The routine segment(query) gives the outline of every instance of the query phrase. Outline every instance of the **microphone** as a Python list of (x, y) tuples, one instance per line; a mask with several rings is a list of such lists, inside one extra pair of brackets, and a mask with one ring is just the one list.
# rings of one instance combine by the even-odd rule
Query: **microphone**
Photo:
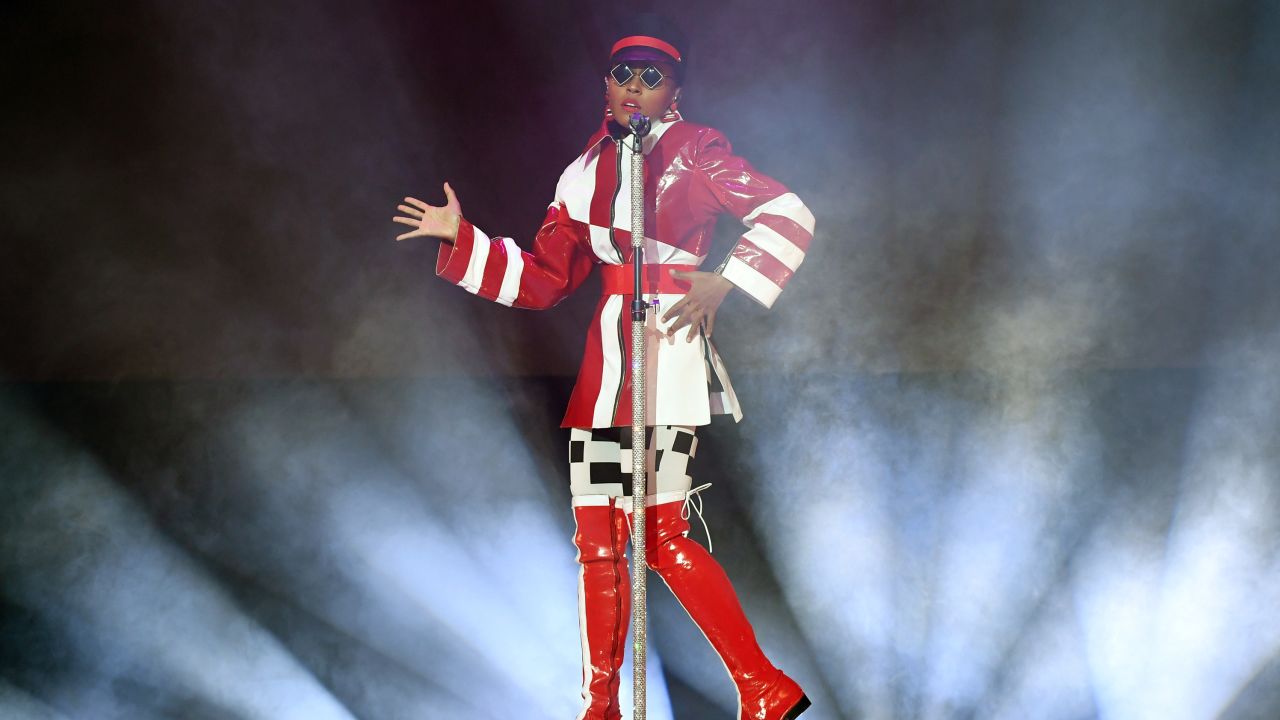
[(651, 122), (647, 117), (637, 112), (631, 113), (629, 123), (631, 132), (638, 138), (643, 138), (649, 134), (651, 127)]

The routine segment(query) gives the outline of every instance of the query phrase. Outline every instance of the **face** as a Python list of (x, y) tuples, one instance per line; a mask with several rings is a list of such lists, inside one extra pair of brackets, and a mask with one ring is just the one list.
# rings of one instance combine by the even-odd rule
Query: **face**
[(637, 111), (649, 118), (655, 120), (661, 117), (669, 108), (679, 93), (679, 87), (676, 83), (674, 65), (660, 61), (629, 61), (628, 65), (638, 70), (650, 65), (656, 67), (663, 75), (662, 81), (654, 88), (649, 88), (640, 77), (640, 73), (635, 73), (625, 84), (619, 85), (609, 72), (604, 75), (608, 87), (606, 98), (615, 120), (624, 126), (629, 124), (631, 113)]

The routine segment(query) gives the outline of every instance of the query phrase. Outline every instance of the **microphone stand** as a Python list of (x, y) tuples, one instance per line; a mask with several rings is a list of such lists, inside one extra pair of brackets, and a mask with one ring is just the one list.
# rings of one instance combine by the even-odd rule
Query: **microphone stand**
[(646, 720), (647, 602), (647, 567), (646, 524), (647, 487), (646, 396), (646, 349), (645, 334), (648, 305), (643, 297), (644, 233), (644, 168), (643, 139), (650, 130), (650, 120), (639, 113), (632, 113), (629, 122), (633, 137), (631, 178), (631, 244), (633, 249), (632, 340), (630, 361), (632, 386), (632, 511), (633, 577), (632, 581), (633, 663), (633, 720)]

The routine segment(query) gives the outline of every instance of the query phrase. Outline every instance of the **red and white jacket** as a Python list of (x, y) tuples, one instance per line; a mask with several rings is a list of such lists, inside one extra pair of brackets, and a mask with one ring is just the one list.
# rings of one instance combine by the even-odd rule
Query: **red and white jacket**
[[(607, 122), (563, 173), (531, 251), (524, 251), (509, 237), (490, 237), (462, 218), (454, 244), (441, 243), (436, 275), (485, 299), (524, 309), (549, 309), (579, 287), (596, 265), (604, 265), (604, 289), (588, 331), (583, 360), (562, 427), (594, 428), (631, 425), (630, 331), (631, 246), (630, 177), (634, 136), (617, 139), (609, 135)], [(766, 308), (771, 306), (805, 256), (814, 230), (814, 216), (795, 194), (733, 153), (727, 138), (714, 129), (676, 119), (656, 123), (642, 144), (645, 157), (645, 263), (694, 268), (705, 261), (718, 214), (729, 212), (748, 228), (717, 271)], [(709, 340), (700, 335), (690, 344), (683, 329), (667, 341), (661, 314), (683, 296), (682, 284), (670, 279), (666, 268), (648, 267), (644, 291), (648, 300), (657, 300), (657, 312), (649, 312), (646, 380), (649, 393), (648, 424), (705, 425), (713, 414), (731, 414), (738, 420), (742, 415), (723, 363)]]

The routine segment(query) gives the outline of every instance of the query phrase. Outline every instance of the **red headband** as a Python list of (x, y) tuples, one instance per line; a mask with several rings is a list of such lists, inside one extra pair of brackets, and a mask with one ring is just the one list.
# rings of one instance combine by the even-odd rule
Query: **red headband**
[(675, 59), (678, 64), (682, 59), (678, 50), (670, 44), (657, 38), (649, 36), (637, 35), (624, 38), (615, 43), (611, 51), (610, 55), (616, 54), (620, 50), (627, 47), (640, 46), (648, 47), (659, 50), (669, 55)]

